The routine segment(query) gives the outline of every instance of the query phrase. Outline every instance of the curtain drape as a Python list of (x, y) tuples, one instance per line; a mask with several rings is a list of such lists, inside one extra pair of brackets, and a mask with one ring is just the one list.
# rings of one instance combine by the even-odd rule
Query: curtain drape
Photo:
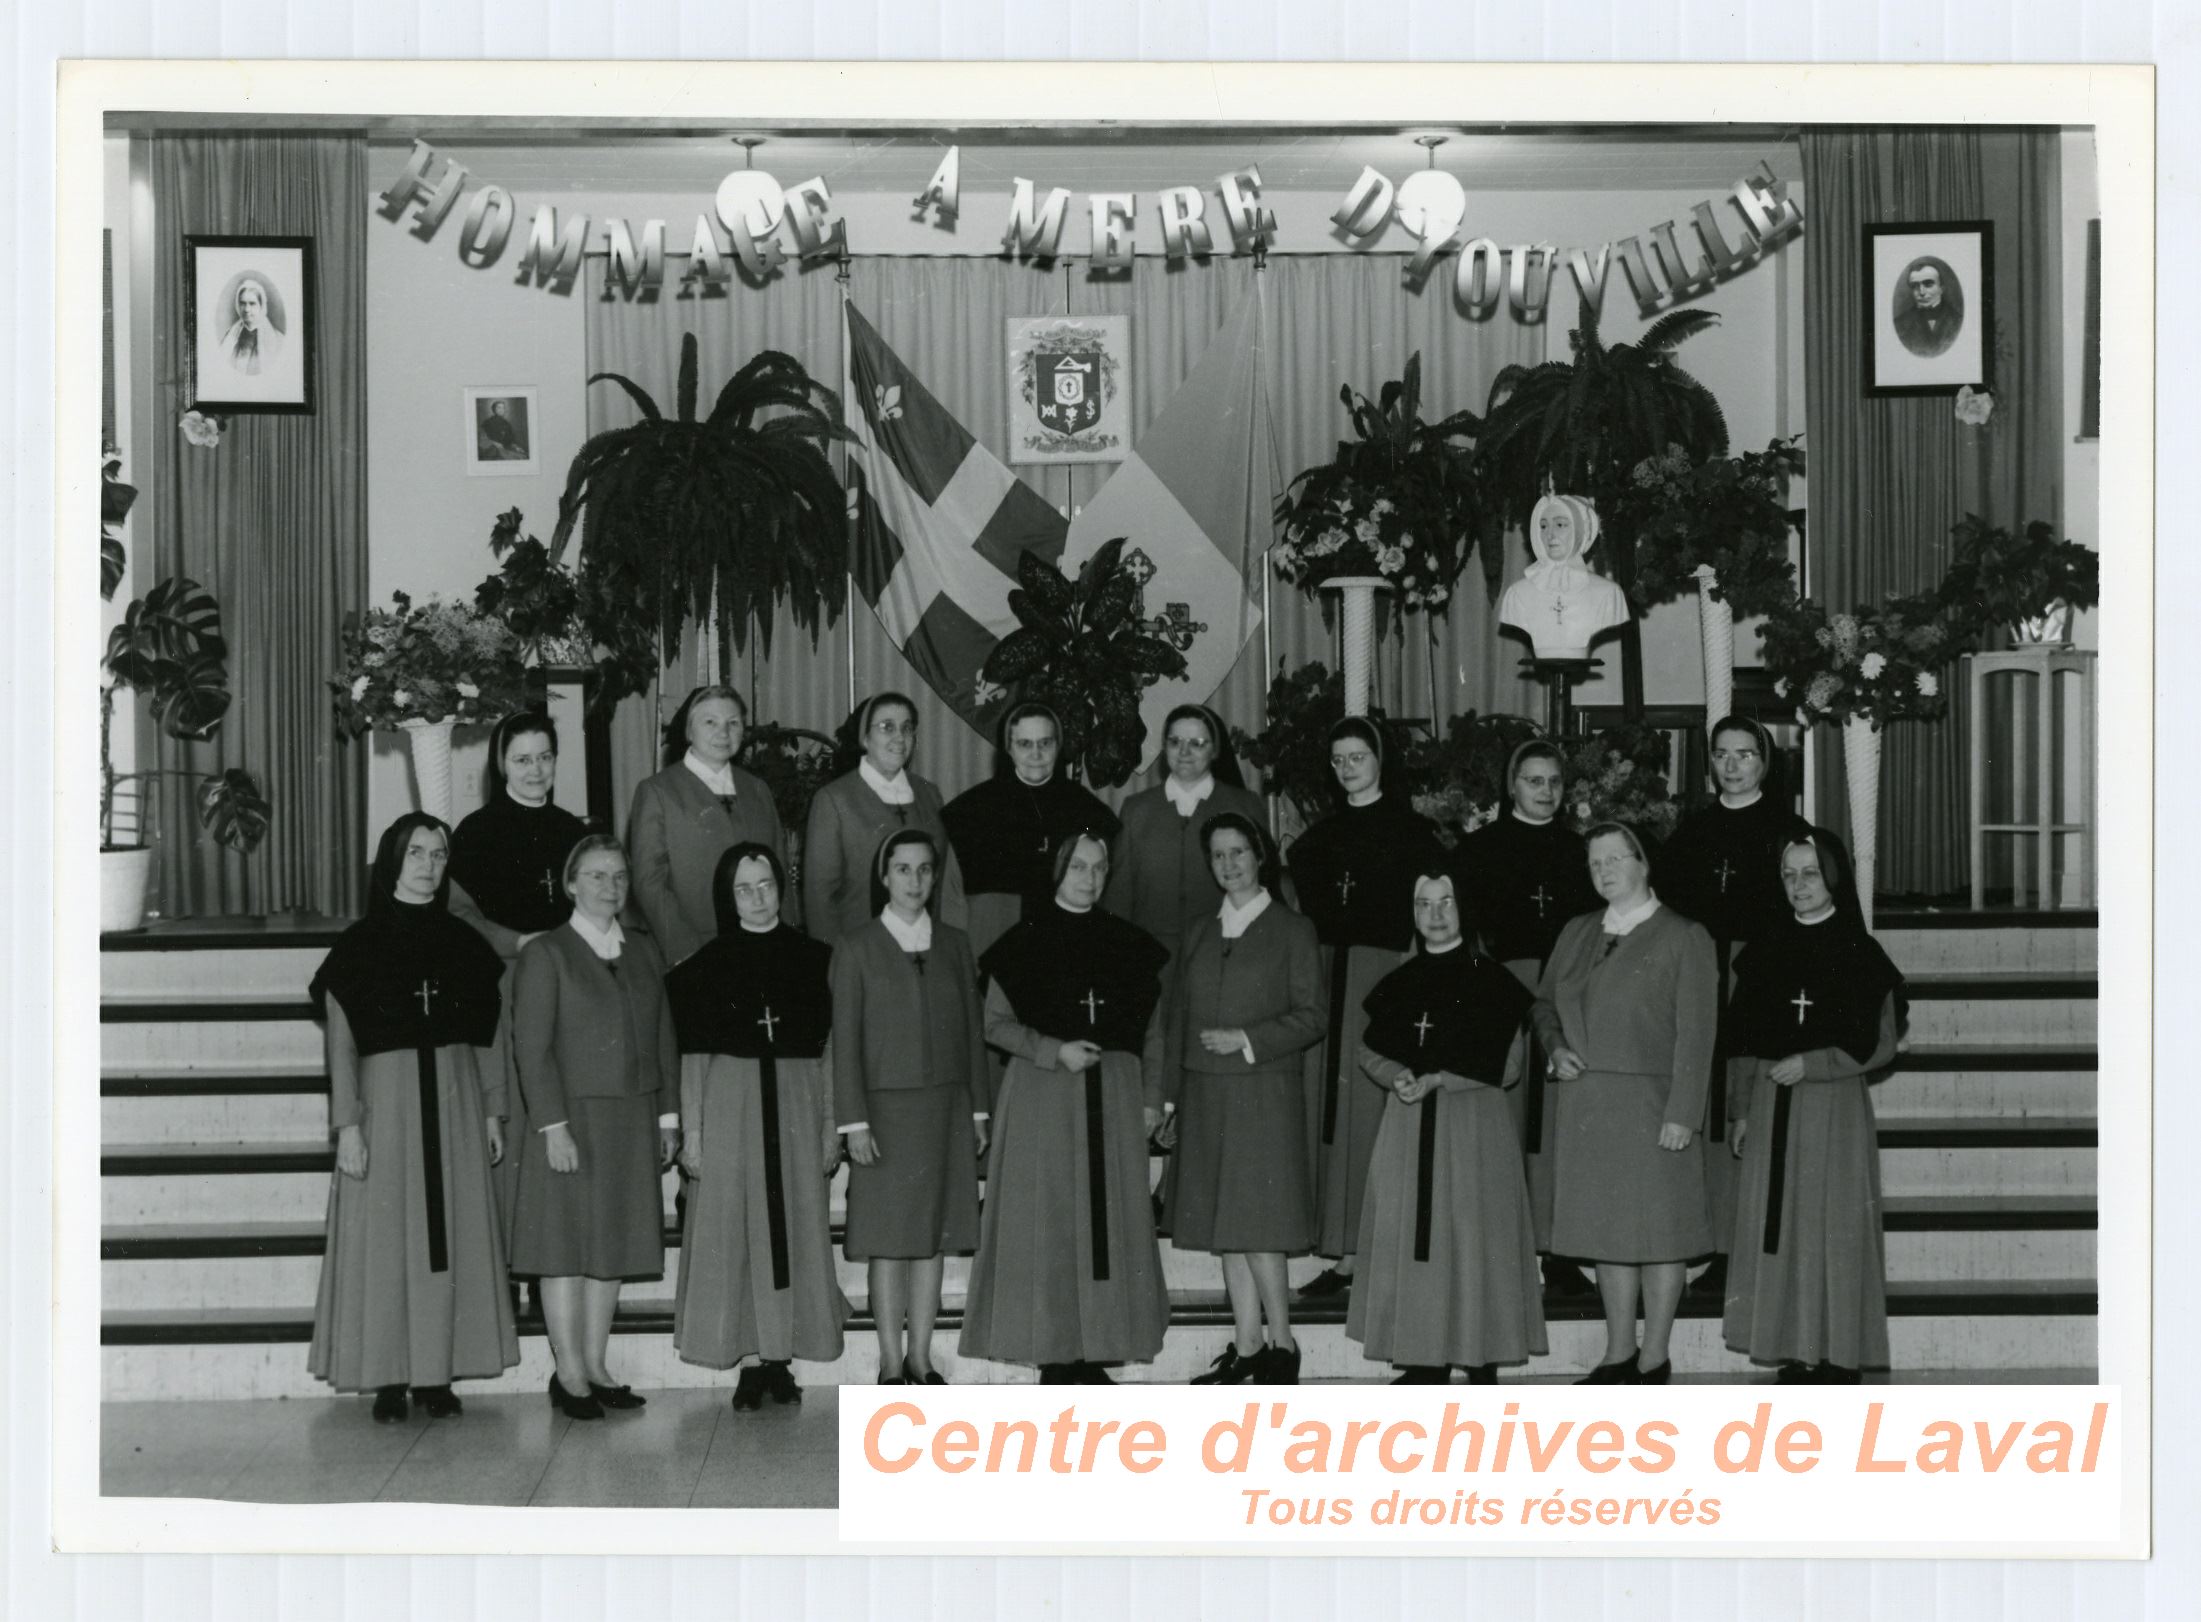
[[(1144, 260), (1129, 277), (1091, 277), (1082, 261), (1041, 269), (992, 258), (855, 258), (846, 290), (930, 390), (984, 446), (1006, 461), (1008, 386), (1004, 320), (1012, 315), (1123, 314), (1130, 316), (1133, 443), (1169, 401), (1243, 297), (1264, 297), (1267, 405), (1277, 448), (1279, 486), (1303, 468), (1329, 460), (1352, 429), (1338, 386), (1373, 395), (1421, 352), (1425, 417), (1482, 405), (1499, 368), (1543, 358), (1543, 331), (1503, 317), (1479, 324), (1456, 313), (1441, 277), (1420, 294), (1406, 288), (1398, 256), (1273, 256), (1262, 271), (1235, 257), (1172, 266)], [(840, 288), (830, 267), (803, 271), (707, 300), (602, 298), (600, 267), (592, 266), (587, 349), (590, 371), (623, 370), (663, 404), (671, 398), (682, 332), (697, 331), (702, 351), (702, 401), (759, 347), (781, 347), (833, 387), (841, 382)], [(918, 768), (953, 795), (991, 770), (991, 748), (925, 688), (862, 601), (816, 645), (789, 623), (776, 629), (770, 658), (745, 662), (758, 717), (831, 731), (849, 710), (849, 637), (854, 637), (856, 695), (891, 686), (913, 695), (921, 716)], [(1379, 699), (1392, 713), (1436, 720), (1468, 708), (1538, 714), (1541, 694), (1516, 674), (1517, 648), (1500, 642), (1479, 561), (1468, 570), (1432, 650), (1423, 620), (1413, 617), (1379, 649)], [(661, 699), (629, 701), (616, 726), (615, 798), (624, 807), (640, 774), (654, 767), (657, 706), (669, 717), (693, 675), (687, 667), (666, 673)], [(1333, 639), (1316, 605), (1280, 583), (1272, 587), (1269, 647), (1289, 667), (1317, 657), (1337, 668)], [(1269, 673), (1257, 633), (1213, 701), (1230, 723), (1258, 731)], [(1108, 469), (1021, 467), (1016, 474), (1058, 507), (1074, 511), (1096, 493)], [(633, 420), (623, 392), (598, 386), (589, 400), (591, 433)], [(1526, 555), (1509, 544), (1508, 576), (1518, 576)]]
[[(1812, 595), (1835, 612), (1936, 585), (1951, 561), (1951, 528), (1968, 512), (2016, 529), (2031, 519), (2061, 524), (2061, 459), (2059, 151), (2054, 131), (1920, 129), (1897, 131), (1806, 131), (1801, 138), (1811, 221), (1805, 244), (1809, 584)], [(1863, 229), (1872, 223), (1994, 221), (1993, 420), (1985, 430), (1958, 424), (1950, 397), (1866, 398), (1863, 393), (1869, 299), (1863, 273)], [(1958, 665), (1943, 673), (1952, 699), (1944, 722), (1894, 724), (1884, 732), (1877, 888), (1889, 895), (1942, 896), (1968, 885), (1966, 764), (1971, 716)], [(1815, 743), (1821, 781), (1837, 787), (1820, 798), (1820, 818), (1849, 837), (1839, 735), (1823, 728)]]
[[(218, 736), (190, 747), (145, 729), (139, 758), (200, 774), (241, 766), (257, 776), (272, 806), (271, 832), (253, 858), (226, 853), (200, 834), (187, 782), (166, 779), (159, 802), (160, 904), (171, 915), (305, 911), (341, 916), (357, 912), (363, 887), (366, 745), (339, 740), (326, 683), (341, 661), (341, 619), (363, 605), (367, 587), (365, 383), (366, 145), (358, 137), (154, 136), (151, 142), (157, 221), (154, 352), (158, 369), (147, 498), (151, 557), (136, 574), (139, 587), (181, 573), (209, 588), (222, 608), (234, 702)], [(194, 234), (306, 236), (313, 240), (314, 411), (303, 415), (231, 414), (218, 447), (192, 448), (175, 427), (191, 401), (186, 236)]]

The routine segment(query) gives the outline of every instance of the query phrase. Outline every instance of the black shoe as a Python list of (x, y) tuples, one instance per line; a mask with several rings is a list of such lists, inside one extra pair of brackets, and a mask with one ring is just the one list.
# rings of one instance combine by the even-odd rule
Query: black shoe
[(1630, 1383), (1646, 1385), (1665, 1385), (1669, 1383), (1673, 1372), (1670, 1357), (1654, 1367), (1641, 1367), (1640, 1354), (1636, 1360), (1638, 1370)]
[(1060, 1385), (1081, 1383), (1077, 1376), (1078, 1365), (1071, 1363), (1049, 1363), (1040, 1365), (1040, 1385)]
[(731, 1407), (736, 1411), (753, 1411), (761, 1408), (764, 1396), (764, 1381), (761, 1370), (754, 1366), (744, 1366), (739, 1371), (736, 1387), (731, 1398)]
[(1075, 1373), (1074, 1383), (1093, 1385), (1115, 1385), (1116, 1383), (1103, 1366), (1097, 1363), (1088, 1361), (1081, 1361), (1073, 1365)]
[(1195, 1385), (1229, 1385), (1247, 1383), (1257, 1378), (1259, 1364), (1266, 1350), (1242, 1357), (1236, 1350), (1235, 1345), (1226, 1345), (1222, 1354), (1213, 1361), (1208, 1372), (1192, 1378), (1189, 1383)]
[(1579, 1385), (1630, 1384), (1639, 1383), (1638, 1372), (1638, 1356), (1632, 1355), (1620, 1361), (1602, 1364), (1588, 1375), (1573, 1383)]
[(378, 1388), (372, 1411), (374, 1422), (384, 1424), (405, 1421), (409, 1414), (408, 1393), (405, 1385), (397, 1384)]
[(924, 1385), (943, 1386), (947, 1384), (943, 1376), (936, 1370), (927, 1371), (921, 1374), (913, 1368), (905, 1354), (902, 1367), (903, 1383), (914, 1385)]
[(801, 1389), (794, 1379), (790, 1360), (765, 1361), (761, 1365), (761, 1379), (765, 1393), (778, 1405), (799, 1404), (802, 1400)]
[(1796, 1361), (1784, 1361), (1778, 1365), (1775, 1377), (1776, 1384), (1806, 1384), (1817, 1383), (1814, 1378), (1816, 1371), (1812, 1366)]
[(1301, 1287), (1296, 1296), (1302, 1302), (1317, 1301), (1348, 1294), (1352, 1286), (1355, 1275), (1342, 1272), (1333, 1267)]
[(1729, 1271), (1728, 1258), (1723, 1255), (1716, 1255), (1706, 1269), (1687, 1285), (1687, 1293), (1693, 1297), (1724, 1300)]
[(563, 1389), (554, 1370), (548, 1382), (548, 1399), (568, 1419), (576, 1421), (600, 1420), (604, 1418), (604, 1407), (594, 1395), (575, 1396)]
[(1296, 1385), (1300, 1383), (1301, 1352), (1296, 1343), (1288, 1350), (1270, 1346), (1266, 1347), (1253, 1359), (1258, 1368), (1253, 1377), (1253, 1383), (1268, 1385)]
[(606, 1410), (636, 1411), (646, 1406), (646, 1399), (626, 1385), (600, 1385), (591, 1381), (589, 1394)]
[(1402, 1372), (1389, 1383), (1396, 1385), (1445, 1385), (1450, 1383), (1450, 1372), (1447, 1367), (1410, 1365), (1402, 1367)]
[(1854, 1385), (1863, 1383), (1861, 1370), (1844, 1368), (1829, 1362), (1822, 1362), (1812, 1371), (1807, 1383), (1837, 1385)]
[(1580, 1266), (1571, 1259), (1548, 1255), (1543, 1262), (1543, 1281), (1547, 1295), (1561, 1299), (1595, 1298), (1598, 1292), (1595, 1283), (1581, 1271)]
[(1495, 1385), (1499, 1383), (1497, 1367), (1495, 1363), (1466, 1366), (1467, 1383), (1471, 1385)]
[(463, 1412), (462, 1404), (449, 1385), (413, 1388), (413, 1399), (430, 1419), (438, 1420), (459, 1417)]

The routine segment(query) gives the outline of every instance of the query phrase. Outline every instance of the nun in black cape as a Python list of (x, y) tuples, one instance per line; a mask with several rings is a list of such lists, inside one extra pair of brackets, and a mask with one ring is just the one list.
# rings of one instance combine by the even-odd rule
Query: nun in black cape
[(1886, 1367), (1889, 1359), (1878, 1140), (1868, 1083), (1894, 1059), (1906, 1006), (1901, 975), (1862, 923), (1846, 851), (1834, 835), (1798, 820), (1778, 854), (1791, 912), (1739, 955), (1728, 1016), (1729, 1085), (1748, 1100), (1733, 1144), (1741, 1163), (1724, 1321), (1726, 1342), (1758, 1363), (1780, 1365), (1784, 1381), (1854, 1383), (1863, 1368)]
[(753, 1407), (760, 1392), (795, 1401), (790, 1360), (830, 1362), (841, 1356), (848, 1305), (839, 1287), (832, 1248), (827, 1178), (840, 1157), (831, 1104), (831, 949), (784, 923), (785, 873), (775, 850), (745, 841), (720, 856), (711, 886), (719, 933), (666, 976), (666, 988), (681, 1056), (683, 1167), (690, 1177), (674, 1325), (674, 1346), (683, 1361), (722, 1370), (755, 1356), (764, 1366), (741, 1371), (735, 1406)]
[(432, 816), (414, 811), (398, 818), (381, 838), (371, 874), (367, 916), (341, 934), (309, 986), (316, 1012), (325, 1021), (331, 1121), (338, 1145), (308, 1368), (340, 1390), (378, 1390), (377, 1418), (402, 1418), (407, 1386), (437, 1418), (457, 1411), (452, 1379), (494, 1376), (517, 1363), (519, 1354), (491, 1185), (491, 1163), (503, 1155), (504, 1081), (481, 1061), (497, 1030), (501, 963), (492, 947), (447, 911), (449, 828)]

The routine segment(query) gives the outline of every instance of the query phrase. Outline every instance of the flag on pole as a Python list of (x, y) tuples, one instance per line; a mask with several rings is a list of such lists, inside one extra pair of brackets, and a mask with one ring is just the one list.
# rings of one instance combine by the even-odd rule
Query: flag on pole
[(929, 393), (852, 304), (846, 304), (846, 415), (855, 440), (849, 448), (855, 525), (852, 568), (857, 589), (920, 676), (974, 729), (990, 738), (1003, 694), (983, 682), (980, 669), (999, 640), (1018, 627), (1008, 602), (1020, 554), (1031, 549), (1053, 563), (1063, 555), (1069, 524), (1060, 514), (989, 452)]
[(1111, 538), (1127, 537), (1125, 558), (1143, 582), (1146, 613), (1198, 628), (1186, 649), (1188, 675), (1155, 683), (1141, 702), (1147, 730), (1141, 771), (1160, 754), (1164, 717), (1179, 704), (1206, 701), (1224, 681), (1262, 619), (1261, 573), (1274, 530), (1271, 516), (1280, 479), (1261, 383), (1261, 314), (1258, 290), (1242, 302), (1168, 404), (1135, 443), (1130, 454), (1070, 524), (1062, 566), (1069, 575)]

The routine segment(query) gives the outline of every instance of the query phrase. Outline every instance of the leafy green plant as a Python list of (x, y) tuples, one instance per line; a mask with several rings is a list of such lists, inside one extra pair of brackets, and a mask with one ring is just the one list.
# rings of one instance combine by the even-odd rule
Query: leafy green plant
[(1699, 582), (1698, 568), (1712, 569), (1711, 599), (1725, 602), (1740, 618), (1762, 614), (1795, 600), (1794, 567), (1788, 555), (1787, 535), (1795, 519), (1787, 504), (1788, 480), (1804, 473), (1804, 454), (1796, 438), (1772, 440), (1764, 451), (1697, 458), (1678, 445), (1637, 463), (1617, 511), (1636, 535), (1633, 601), (1643, 609), (1678, 596)]
[[(1716, 313), (1698, 309), (1671, 311), (1655, 321), (1637, 342), (1606, 345), (1599, 339), (1596, 317), (1584, 300), (1570, 338), (1573, 360), (1504, 368), (1494, 381), (1475, 457), (1492, 523), (1526, 528), (1536, 501), (1548, 490), (1591, 497), (1600, 512), (1606, 563), (1623, 590), (1633, 587), (1636, 538), (1624, 500), (1636, 465), (1677, 445), (1693, 460), (1726, 453), (1729, 437), (1723, 413), (1711, 391), (1673, 360), (1678, 347), (1716, 322)], [(1622, 696), (1631, 714), (1640, 714), (1642, 703), (1640, 628), (1632, 618), (1622, 629)]]
[[(1233, 727), (1233, 744), (1243, 761), (1261, 771), (1266, 792), (1288, 799), (1308, 827), (1332, 812), (1336, 802), (1334, 777), (1329, 764), (1328, 730), (1345, 715), (1343, 675), (1314, 660), (1288, 673), (1281, 662), (1267, 693), (1265, 726), (1258, 735)], [(1377, 711), (1369, 717), (1383, 732), (1387, 760), (1406, 763), (1424, 743), (1414, 723), (1392, 720)]]
[(248, 855), (260, 845), (269, 827), (270, 808), (254, 777), (238, 767), (211, 774), (159, 768), (119, 774), (112, 761), (112, 727), (118, 695), (130, 689), (148, 697), (156, 724), (167, 736), (185, 742), (206, 741), (218, 731), (232, 703), (219, 607), (209, 591), (186, 577), (170, 577), (127, 606), (123, 619), (111, 632), (102, 664), (108, 680), (101, 691), (101, 834), (103, 848), (112, 848), (116, 799), (123, 784), (141, 783), (140, 828), (150, 826), (152, 796), (162, 778), (177, 777), (192, 783), (195, 808), (201, 827), (222, 846)]
[(494, 523), (489, 546), (493, 556), (501, 560), (501, 568), (477, 585), (474, 602), (476, 612), (501, 620), (516, 636), (525, 656), (542, 663), (565, 665), (589, 663), (587, 640), (579, 625), (580, 590), (569, 570), (550, 561), (547, 549), (535, 536), (523, 534), (521, 509), (515, 507), (500, 514)]
[(2076, 610), (2096, 606), (2100, 593), (2098, 554), (2078, 542), (2057, 539), (2051, 526), (2038, 520), (2026, 525), (2023, 539), (2014, 538), (2006, 527), (1990, 527), (1976, 515), (1968, 514), (1953, 530), (1956, 540), (1954, 560), (1941, 585), (1938, 599), (1951, 627), (1968, 641), (1977, 641), (1996, 628), (2019, 626), (2044, 616), (2059, 602)]
[(822, 732), (767, 722), (750, 729), (746, 735), (742, 764), (768, 784), (783, 828), (798, 834), (807, 827), (810, 804), (816, 792), (836, 775), (836, 740)]
[(121, 528), (135, 501), (137, 490), (119, 479), (121, 453), (117, 447), (109, 446), (103, 449), (100, 532), (101, 592), (102, 600), (112, 600), (125, 575), (127, 566)]
[[(1381, 576), (1401, 586), (1406, 607), (1433, 609), (1446, 602), (1482, 532), (1480, 496), (1471, 442), (1483, 420), (1464, 409), (1432, 424), (1420, 416), (1421, 363), (1418, 351), (1409, 358), (1402, 378), (1383, 384), (1375, 401), (1343, 385), (1339, 392), (1359, 439), (1340, 441), (1332, 462), (1300, 472), (1277, 503), (1275, 517), (1286, 533), (1271, 554), (1279, 576), (1311, 593), (1324, 581), (1339, 575)], [(1494, 587), (1504, 561), (1495, 547), (1485, 547), (1485, 571)]]
[(815, 640), (821, 621), (837, 620), (843, 600), (847, 550), (846, 496), (824, 452), (828, 444), (849, 439), (838, 397), (785, 354), (768, 350), (752, 358), (724, 385), (708, 415), (698, 418), (698, 340), (690, 333), (683, 338), (674, 415), (668, 416), (632, 378), (606, 371), (588, 380), (616, 384), (636, 403), (642, 419), (588, 440), (570, 466), (548, 559), (556, 565), (578, 528), (585, 531), (577, 571), (582, 623), (594, 641), (614, 651), (605, 675), (624, 686), (609, 699), (640, 689), (655, 671), (641, 665), (636, 634), (660, 638), (667, 657), (678, 651), (686, 624), (714, 615), (734, 648), (745, 648), (752, 622), (768, 654), (775, 605), (784, 603)]
[(1505, 714), (1480, 715), (1472, 710), (1450, 718), (1444, 738), (1417, 740), (1405, 758), (1402, 771), (1416, 810), (1436, 824), (1448, 845), (1502, 813), (1511, 796), (1506, 769), (1515, 748), (1542, 733), (1539, 724), (1525, 717)]
[(1048, 703), (1062, 720), (1062, 762), (1096, 788), (1120, 785), (1138, 768), (1147, 728), (1140, 712), (1144, 690), (1163, 678), (1183, 678), (1188, 667), (1182, 650), (1201, 627), (1163, 616), (1145, 619), (1141, 573), (1124, 560), (1125, 538), (1109, 539), (1081, 568), (1074, 582), (1034, 550), (1019, 555), (1017, 587), (1008, 600), (1020, 626), (997, 644), (981, 669), (981, 705), (1016, 690), (1023, 698)]

